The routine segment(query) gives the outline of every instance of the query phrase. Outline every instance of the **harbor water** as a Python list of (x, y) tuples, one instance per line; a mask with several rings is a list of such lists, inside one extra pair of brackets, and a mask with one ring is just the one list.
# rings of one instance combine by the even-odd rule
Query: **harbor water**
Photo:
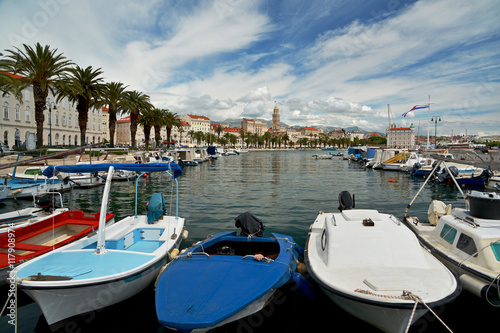
[[(404, 173), (367, 169), (338, 157), (331, 159), (313, 159), (314, 151), (252, 151), (241, 155), (227, 156), (192, 167), (184, 167), (182, 176), (178, 179), (179, 193), (179, 215), (186, 218), (186, 227), (190, 234), (181, 246), (184, 248), (217, 232), (236, 230), (233, 219), (243, 212), (249, 212), (263, 221), (266, 236), (273, 232), (289, 235), (301, 246), (305, 246), (308, 230), (318, 213), (338, 211), (338, 194), (345, 190), (354, 195), (356, 208), (375, 209), (402, 219), (405, 209), (422, 185), (424, 179), (415, 179)], [(216, 332), (319, 332), (348, 331), (379, 332), (375, 328), (346, 313), (327, 298), (312, 280), (308, 279), (315, 296), (311, 298), (306, 296), (291, 283), (279, 290), (271, 303), (260, 312), (221, 328)], [(80, 316), (66, 323), (58, 332), (169, 332), (158, 324), (154, 303), (154, 290), (152, 286), (131, 299), (103, 310)], [(499, 329), (497, 323), (500, 309), (492, 307), (465, 291), (454, 302), (427, 314), (411, 327), (410, 332), (488, 332)], [(410, 215), (426, 219), (428, 206), (432, 200), (441, 200), (456, 207), (465, 207), (464, 201), (456, 188), (447, 185), (427, 184), (409, 210)], [(17, 332), (46, 332), (50, 331), (37, 305), (20, 291), (17, 312), (18, 317)], [(108, 210), (115, 214), (116, 221), (134, 213), (135, 198), (135, 182), (117, 182), (112, 184)], [(167, 201), (174, 200), (172, 185), (165, 174), (152, 174), (139, 181), (138, 214), (145, 213), (145, 205), (154, 191), (164, 193)], [(63, 194), (65, 206), (90, 212), (99, 212), (102, 187), (76, 190)], [(0, 205), (0, 213), (29, 206), (29, 201), (7, 201)], [(4, 315), (0, 320), (0, 332), (14, 332), (14, 326), (9, 323), (10, 318)], [(1, 289), (1, 307), (6, 302), (8, 287)], [(174, 206), (168, 205), (169, 214), (175, 214)], [(242, 291), (246, 287), (242, 280)]]

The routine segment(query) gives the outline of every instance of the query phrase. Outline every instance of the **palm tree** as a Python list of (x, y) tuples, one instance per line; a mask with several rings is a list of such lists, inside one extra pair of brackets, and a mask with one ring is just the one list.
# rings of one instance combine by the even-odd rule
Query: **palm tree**
[(134, 90), (126, 93), (125, 103), (126, 107), (121, 113), (130, 113), (130, 121), (131, 143), (131, 147), (136, 147), (136, 135), (139, 115), (143, 112), (154, 108), (150, 101), (150, 97), (147, 95), (140, 92)]
[(168, 145), (170, 144), (171, 140), (171, 131), (174, 126), (180, 129), (182, 128), (182, 123), (179, 117), (176, 113), (171, 112), (167, 109), (165, 109), (166, 113), (165, 115), (166, 119), (166, 125), (165, 123), (166, 129), (167, 139)]
[[(137, 124), (141, 125), (143, 128), (144, 133), (145, 137), (145, 146), (146, 150), (149, 150), (149, 146), (150, 134), (151, 129), (155, 124), (156, 118), (158, 114), (155, 110), (159, 110), (160, 109), (150, 108), (145, 108), (147, 109), (142, 109), (140, 114), (137, 120)], [(134, 140), (135, 142), (135, 137)]]
[(152, 126), (153, 126), (154, 130), (155, 139), (156, 147), (159, 147), (161, 138), (161, 129), (162, 127), (167, 125), (168, 119), (168, 110), (166, 109), (162, 109), (154, 108), (153, 107), (152, 112), (154, 119)]
[(72, 62), (66, 59), (62, 53), (57, 54), (57, 49), (50, 49), (50, 45), (43, 46), (38, 42), (34, 48), (23, 43), (24, 51), (16, 47), (15, 50), (6, 50), (8, 53), (4, 59), (0, 60), (0, 71), (8, 72), (14, 74), (20, 75), (21, 78), (7, 82), (10, 88), (19, 92), (32, 84), (35, 106), (35, 118), (37, 129), (37, 146), (43, 146), (43, 138), (44, 110), (49, 91), (53, 91), (54, 86), (59, 80), (63, 79), (70, 69)]
[(58, 95), (56, 100), (60, 100), (64, 97), (67, 96), (70, 102), (77, 102), (78, 120), (80, 131), (80, 141), (81, 146), (85, 145), (86, 129), (87, 131), (88, 113), (89, 109), (95, 102), (100, 100), (105, 90), (105, 85), (102, 83), (103, 79), (101, 76), (103, 73), (101, 69), (93, 69), (91, 65), (84, 69), (84, 68), (77, 66), (69, 70), (70, 74), (66, 81), (61, 81), (56, 85), (58, 90)]
[(122, 111), (125, 98), (126, 90), (125, 90), (127, 86), (125, 86), (120, 82), (112, 82), (105, 84), (105, 85), (103, 94), (100, 99), (101, 100), (96, 101), (96, 107), (101, 107), (108, 104), (109, 125), (110, 147), (114, 147), (114, 137), (117, 118), (117, 113)]

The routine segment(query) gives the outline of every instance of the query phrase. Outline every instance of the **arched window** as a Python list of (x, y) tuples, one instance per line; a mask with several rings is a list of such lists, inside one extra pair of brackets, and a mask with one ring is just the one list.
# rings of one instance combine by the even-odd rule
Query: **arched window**
[(4, 142), (7, 146), (8, 144), (8, 131), (5, 131), (4, 134)]
[(20, 130), (16, 128), (15, 131), (15, 144), (16, 148), (20, 148), (22, 144), (21, 139), (21, 137)]

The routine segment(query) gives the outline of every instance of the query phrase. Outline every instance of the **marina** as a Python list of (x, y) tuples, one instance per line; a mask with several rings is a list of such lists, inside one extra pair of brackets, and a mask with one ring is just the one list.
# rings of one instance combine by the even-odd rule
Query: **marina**
[[(190, 236), (181, 244), (181, 249), (186, 249), (214, 234), (235, 230), (235, 217), (248, 212), (260, 218), (265, 226), (264, 236), (271, 236), (272, 233), (290, 235), (297, 244), (304, 247), (307, 241), (308, 231), (320, 212), (338, 212), (338, 196), (343, 190), (355, 194), (356, 209), (377, 210), (402, 220), (407, 206), (418, 193), (411, 207), (411, 215), (425, 219), (432, 200), (440, 200), (456, 207), (466, 208), (461, 193), (452, 184), (433, 182), (423, 186), (424, 178), (411, 176), (404, 172), (390, 172), (366, 167), (337, 155), (330, 159), (310, 158), (314, 153), (323, 154), (322, 152), (290, 150), (286, 151), (251, 151), (245, 154), (229, 155), (183, 168), (183, 174), (178, 178), (179, 192), (179, 216), (183, 217)], [(305, 273), (314, 295), (307, 295), (292, 283), (284, 284), (262, 310), (218, 328), (215, 332), (300, 332), (345, 329), (367, 332), (380, 332), (380, 330), (348, 313), (329, 299), (309, 275)], [(138, 294), (120, 303), (76, 317), (56, 332), (110, 332), (114, 331), (141, 332), (171, 332), (159, 323), (155, 308), (155, 288), (150, 286)], [(409, 328), (409, 332), (469, 332), (471, 322), (482, 331), (494, 331), (499, 309), (490, 305), (468, 292), (462, 291), (457, 298), (424, 314)], [(51, 332), (39, 307), (20, 291), (17, 332)], [(113, 183), (113, 190), (109, 194), (109, 212), (115, 214), (115, 220), (120, 221), (130, 214), (130, 209), (135, 203), (135, 181)], [(103, 186), (62, 194), (65, 207), (91, 212), (99, 212), (103, 191)], [(138, 181), (139, 214), (146, 213), (146, 204), (153, 193), (163, 191), (168, 178), (160, 173), (153, 173)], [(0, 214), (29, 207), (32, 202), (7, 200), (0, 205)], [(14, 327), (9, 322), (10, 318), (4, 314), (0, 319), (0, 331), (14, 333)], [(1, 291), (3, 306), (11, 287), (7, 285)], [(174, 206), (167, 206), (166, 210), (171, 213)]]

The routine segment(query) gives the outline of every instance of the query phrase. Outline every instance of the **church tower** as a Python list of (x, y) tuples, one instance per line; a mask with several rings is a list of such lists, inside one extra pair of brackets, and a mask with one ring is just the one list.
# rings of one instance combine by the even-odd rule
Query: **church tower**
[(279, 132), (280, 130), (280, 118), (279, 109), (276, 103), (275, 105), (272, 117), (272, 131), (275, 132)]

